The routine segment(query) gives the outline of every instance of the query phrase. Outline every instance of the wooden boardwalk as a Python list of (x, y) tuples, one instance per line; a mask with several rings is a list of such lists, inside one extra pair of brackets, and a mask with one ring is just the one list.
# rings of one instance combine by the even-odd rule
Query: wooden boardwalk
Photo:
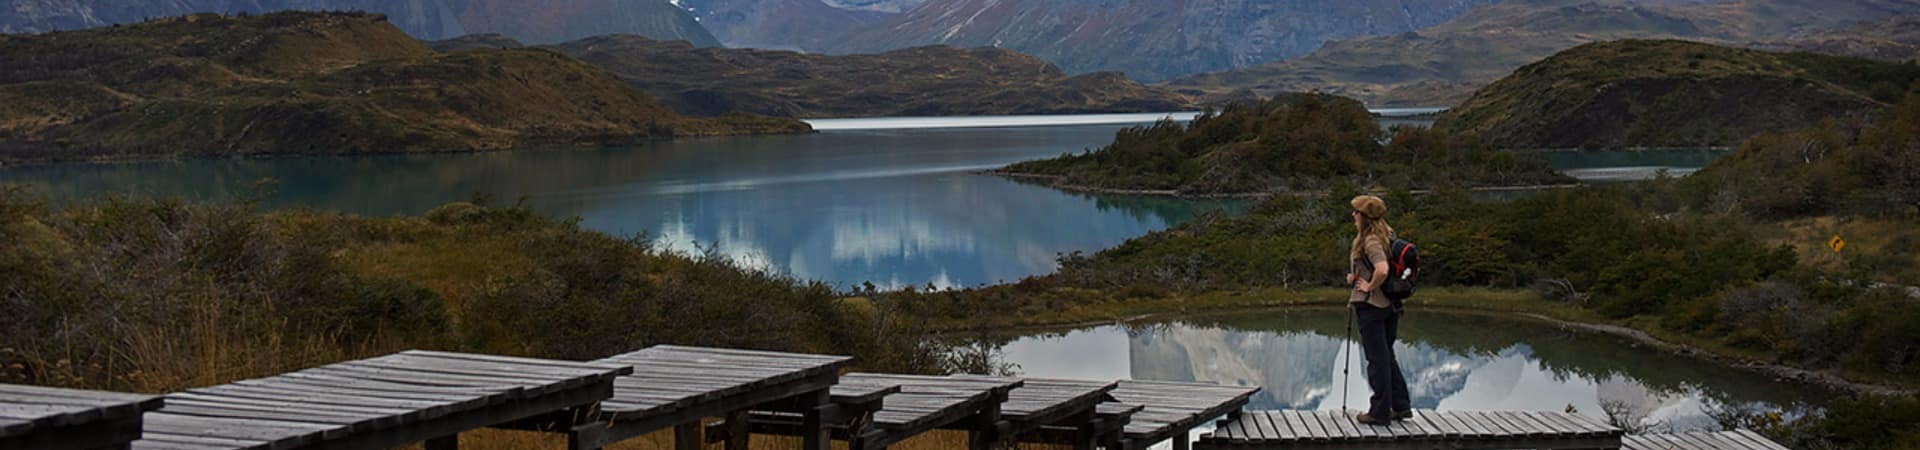
[(597, 402), (612, 395), (615, 376), (631, 372), (628, 367), (564, 361), (424, 351), (409, 351), (380, 357), (332, 364), (271, 377), (247, 380), (168, 395), (161, 409), (145, 414), (142, 439), (131, 444), (133, 449), (172, 450), (254, 449), (383, 449), (426, 440), (430, 449), (456, 448), (458, 433)]
[(1113, 447), (1126, 450), (1144, 449), (1156, 443), (1172, 439), (1174, 450), (1186, 450), (1190, 443), (1186, 436), (1193, 427), (1211, 419), (1237, 414), (1261, 388), (1198, 383), (1128, 380), (1122, 380), (1110, 395), (1118, 402), (1142, 406), (1141, 410), (1132, 414), (1124, 429), (1122, 442), (1113, 443)]
[[(724, 443), (725, 450), (749, 450), (749, 436), (758, 433), (800, 436), (804, 450), (829, 450), (832, 439), (846, 440), (848, 450), (878, 450), (936, 429), (967, 431), (970, 450), (986, 450), (1018, 443), (1062, 444), (1078, 449), (1141, 450), (1171, 439), (1174, 450), (1333, 449), (1487, 449), (1786, 450), (1751, 431), (1661, 434), (1624, 437), (1622, 431), (1583, 416), (1553, 412), (1419, 411), (1413, 419), (1382, 426), (1360, 424), (1344, 413), (1316, 411), (1241, 411), (1259, 387), (1133, 380), (1115, 382), (970, 376), (839, 374), (851, 362), (847, 357), (660, 345), (588, 363), (426, 351), (410, 351), (170, 394), (164, 397), (0, 385), (0, 450), (50, 448), (174, 450), (381, 449), (425, 441), (427, 450), (456, 450), (459, 433), (487, 426), (568, 434), (570, 450), (589, 450), (671, 427), (676, 450), (702, 450), (707, 443)], [(1216, 429), (1193, 444), (1186, 436), (1194, 427), (1223, 416)]]
[(140, 436), (143, 413), (160, 407), (164, 401), (158, 396), (0, 384), (0, 449), (121, 449)]
[(1622, 447), (1622, 430), (1583, 416), (1558, 412), (1458, 411), (1438, 412), (1423, 410), (1416, 413), (1414, 418), (1395, 422), (1389, 426), (1362, 424), (1354, 420), (1352, 413), (1331, 411), (1261, 411), (1242, 414), (1238, 419), (1222, 422), (1214, 432), (1202, 437), (1197, 446), (1203, 449), (1483, 449), (1613, 449)]
[(1735, 431), (1664, 433), (1627, 436), (1622, 441), (1622, 450), (1789, 450), (1784, 446), (1776, 443), (1752, 431), (1741, 429)]
[(856, 421), (863, 415), (865, 424), (855, 423), (849, 424), (853, 450), (874, 450), (935, 429), (946, 428), (968, 429), (970, 448), (983, 449), (995, 439), (994, 425), (1001, 420), (1002, 404), (1007, 401), (1011, 392), (1025, 383), (1021, 380), (984, 377), (957, 378), (953, 377), (855, 373), (843, 376), (840, 383), (850, 390), (867, 391), (877, 389), (898, 388), (897, 392), (887, 396), (872, 411), (852, 411), (848, 416)]
[[(593, 449), (674, 426), (676, 449), (693, 449), (705, 442), (703, 420), (707, 417), (729, 417), (735, 425), (745, 427), (748, 410), (781, 402), (781, 408), (795, 412), (815, 430), (822, 429), (829, 388), (837, 384), (838, 372), (851, 361), (849, 357), (663, 345), (598, 360), (594, 363), (622, 366), (633, 372), (614, 381), (613, 397), (602, 403), (598, 412), (573, 423), (539, 424), (533, 428), (570, 429), (570, 449)], [(729, 429), (728, 449), (746, 449), (749, 434), (745, 428)], [(829, 441), (821, 432), (807, 434), (802, 447), (809, 450), (823, 450)], [(572, 420), (582, 415), (560, 415), (560, 421)]]

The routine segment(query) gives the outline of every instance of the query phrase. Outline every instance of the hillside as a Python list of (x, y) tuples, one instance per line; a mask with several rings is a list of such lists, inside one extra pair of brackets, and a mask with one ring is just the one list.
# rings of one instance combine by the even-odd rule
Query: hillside
[(838, 53), (874, 53), (917, 46), (1000, 47), (1040, 57), (1073, 74), (1115, 70), (1141, 81), (1156, 81), (1191, 73), (1222, 70), (1306, 54), (1329, 40), (1366, 35), (1394, 34), (1434, 26), (1491, 0), (1233, 0), (1198, 2), (1173, 0), (949, 0), (926, 2), (889, 20), (856, 31), (828, 50)]
[(1488, 150), (1470, 139), (1422, 128), (1399, 128), (1384, 134), (1371, 114), (1356, 100), (1317, 94), (1286, 94), (1258, 104), (1232, 104), (1217, 113), (1206, 113), (1186, 125), (1168, 121), (1119, 131), (1113, 143), (1097, 150), (1045, 160), (1018, 163), (1000, 170), (1006, 175), (1044, 180), (1062, 188), (1099, 191), (1122, 191), (1185, 195), (1231, 195), (1321, 191), (1337, 185), (1407, 189), (1558, 184), (1572, 181), (1550, 169), (1545, 160), (1533, 155)]
[(537, 144), (623, 142), (641, 138), (764, 132), (800, 132), (808, 127), (795, 121), (737, 116), (718, 120), (689, 118), (675, 113), (597, 67), (545, 50), (486, 50), (439, 55), (375, 15), (348, 13), (280, 13), (253, 17), (194, 15), (129, 26), (23, 36), (0, 36), (0, 161), (35, 161), (170, 156), (219, 156), (294, 153), (350, 153), (488, 150)]
[(1904, 62), (1920, 59), (1920, 16), (1908, 15), (1865, 21), (1853, 25), (1818, 31), (1784, 40), (1752, 43), (1747, 46), (1759, 49), (1775, 51), (1803, 51), (1871, 59), (1894, 62)]
[(257, 14), (291, 10), (314, 11), (362, 11), (386, 15), (396, 27), (421, 40), (440, 40), (471, 34), (499, 33), (529, 43), (550, 43), (603, 34), (624, 33), (673, 40), (687, 40), (701, 46), (719, 46), (719, 42), (688, 13), (663, 0), (544, 0), (536, 5), (520, 0), (182, 0), (151, 1), (36, 0), (11, 2), (11, 8), (0, 8), (0, 33), (33, 33), (136, 23), (152, 18), (179, 16), (196, 13)]
[(634, 36), (605, 36), (555, 45), (557, 51), (605, 68), (685, 114), (706, 115), (740, 112), (789, 117), (824, 117), (1129, 112), (1189, 110), (1196, 107), (1189, 98), (1161, 89), (1141, 85), (1116, 74), (1104, 73), (1070, 76), (1045, 60), (1003, 49), (926, 47), (869, 55), (832, 56), (768, 50), (696, 48), (683, 42), (657, 41)]
[(1247, 88), (1264, 96), (1282, 92), (1317, 91), (1354, 97), (1374, 106), (1443, 106), (1464, 101), (1473, 91), (1519, 67), (1580, 44), (1625, 39), (1682, 39), (1733, 44), (1782, 41), (1829, 28), (1850, 26), (1859, 21), (1920, 12), (1920, 2), (1908, 0), (1746, 0), (1730, 2), (1631, 0), (1514, 0), (1477, 8), (1455, 19), (1413, 32), (1360, 37), (1334, 41), (1306, 56), (1213, 73), (1191, 75), (1168, 81), (1165, 85), (1195, 95), (1221, 94)]
[(1581, 45), (1525, 67), (1477, 92), (1472, 98), (1443, 114), (1436, 127), (1481, 136), (1490, 145), (1506, 148), (1595, 148), (1733, 145), (1760, 131), (1805, 127), (1829, 118), (1842, 119), (1869, 116), (1899, 98), (1920, 76), (1920, 67), (1809, 53), (1776, 53), (1673, 40), (1633, 40)]
[(836, 8), (820, 0), (678, 0), (678, 4), (699, 20), (701, 25), (728, 47), (791, 50), (818, 52), (831, 48), (845, 33), (891, 18), (894, 14), (880, 11)]

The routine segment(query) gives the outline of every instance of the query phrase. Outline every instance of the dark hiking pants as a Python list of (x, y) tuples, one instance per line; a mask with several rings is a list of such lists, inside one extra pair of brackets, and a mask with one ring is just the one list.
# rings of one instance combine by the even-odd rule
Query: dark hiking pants
[(1397, 338), (1398, 321), (1403, 311), (1397, 308), (1380, 308), (1364, 303), (1355, 303), (1354, 307), (1364, 353), (1365, 371), (1372, 393), (1368, 415), (1382, 419), (1391, 418), (1395, 411), (1407, 411), (1411, 409), (1407, 385), (1394, 355), (1393, 344)]

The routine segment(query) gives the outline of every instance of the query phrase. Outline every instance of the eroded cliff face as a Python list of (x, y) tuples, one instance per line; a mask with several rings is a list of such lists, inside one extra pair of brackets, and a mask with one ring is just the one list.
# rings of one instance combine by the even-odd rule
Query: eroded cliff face
[(940, 0), (927, 2), (890, 20), (849, 35), (830, 50), (848, 53), (872, 52), (923, 45), (996, 46), (1036, 55), (1058, 64), (1071, 73), (1121, 71), (1136, 79), (1152, 81), (1189, 73), (1227, 69), (1305, 54), (1330, 40), (1356, 36), (1400, 33), (1438, 24), (1494, 0)]
[(11, 0), (10, 4), (0, 8), (0, 33), (27, 33), (86, 28), (140, 22), (147, 19), (206, 12), (256, 14), (287, 10), (356, 10), (384, 14), (391, 23), (416, 38), (428, 40), (446, 39), (474, 33), (496, 33), (534, 44), (559, 42), (594, 35), (624, 33), (669, 40), (686, 40), (701, 46), (716, 46), (720, 43), (687, 13), (664, 0), (549, 0), (535, 4), (517, 0), (155, 0), (127, 1), (57, 0)]

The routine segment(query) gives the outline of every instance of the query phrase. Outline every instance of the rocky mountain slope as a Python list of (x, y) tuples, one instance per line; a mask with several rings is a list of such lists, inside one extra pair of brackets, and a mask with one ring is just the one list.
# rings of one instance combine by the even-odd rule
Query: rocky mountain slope
[(605, 36), (556, 45), (553, 49), (609, 70), (681, 112), (702, 115), (742, 112), (788, 117), (823, 117), (1176, 111), (1196, 108), (1190, 98), (1166, 90), (1142, 85), (1112, 72), (1070, 76), (1045, 60), (1004, 49), (925, 47), (868, 55), (831, 56), (771, 50), (696, 48), (683, 42), (653, 40), (632, 36)]
[(1354, 38), (1333, 42), (1307, 56), (1221, 72), (1192, 75), (1169, 81), (1166, 85), (1193, 94), (1249, 89), (1261, 94), (1314, 90), (1353, 97), (1377, 106), (1450, 105), (1464, 100), (1475, 90), (1523, 65), (1580, 44), (1621, 39), (1660, 39), (1677, 38), (1724, 43), (1770, 42), (1868, 19), (1878, 20), (1903, 14), (1920, 13), (1920, 0), (1729, 0), (1725, 1), (1643, 0), (1513, 0), (1482, 7), (1448, 22), (1414, 32)]
[(545, 49), (483, 50), (439, 55), (376, 15), (349, 13), (286, 13), (247, 17), (204, 14), (156, 20), (137, 25), (43, 34), (0, 36), (0, 161), (47, 161), (169, 156), (207, 156), (485, 150), (549, 144), (629, 142), (640, 138), (767, 132), (804, 132), (809, 128), (797, 121), (740, 116), (700, 120), (679, 115), (601, 69)]
[(1750, 43), (1749, 47), (1766, 50), (1779, 51), (1795, 50), (1856, 57), (1894, 62), (1912, 61), (1920, 58), (1920, 16), (1908, 15), (1860, 22), (1853, 25), (1818, 31), (1779, 41)]
[(1776, 53), (1675, 40), (1630, 40), (1581, 45), (1527, 66), (1477, 92), (1472, 98), (1443, 114), (1436, 128), (1478, 135), (1492, 146), (1508, 148), (1600, 148), (1734, 145), (1761, 131), (1801, 128), (1831, 119), (1865, 118), (1899, 99), (1915, 81), (1920, 81), (1920, 67), (1809, 53)]
[(869, 53), (916, 46), (942, 44), (959, 47), (996, 46), (1038, 56), (1061, 66), (1068, 74), (1118, 70), (1138, 80), (1154, 81), (1197, 72), (1222, 70), (1306, 54), (1329, 40), (1357, 36), (1401, 33), (1437, 25), (1489, 0), (932, 0), (887, 21), (853, 33), (828, 50), (840, 53)]
[(716, 46), (720, 43), (691, 16), (665, 0), (544, 0), (536, 3), (519, 0), (148, 0), (130, 1), (62, 0), (11, 1), (11, 8), (0, 8), (0, 33), (26, 33), (87, 28), (140, 22), (149, 18), (179, 16), (194, 13), (263, 13), (288, 10), (362, 11), (385, 14), (391, 23), (413, 36), (426, 40), (446, 39), (470, 34), (497, 33), (530, 43), (551, 43), (597, 35), (617, 33), (636, 34), (661, 39), (687, 40), (701, 46)]
[(679, 0), (678, 4), (698, 19), (703, 26), (728, 47), (814, 51), (822, 51), (834, 45), (840, 37), (853, 30), (885, 20), (895, 14), (879, 11), (837, 8), (819, 0)]

